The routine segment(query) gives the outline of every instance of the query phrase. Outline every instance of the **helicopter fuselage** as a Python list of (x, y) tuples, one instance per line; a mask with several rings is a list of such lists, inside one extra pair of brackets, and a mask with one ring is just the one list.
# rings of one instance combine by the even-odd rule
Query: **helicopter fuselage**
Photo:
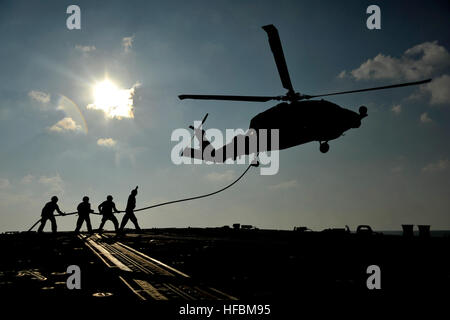
[(361, 107), (359, 113), (341, 107), (331, 102), (324, 100), (311, 100), (307, 101), (296, 101), (289, 103), (284, 102), (277, 105), (256, 115), (251, 121), (249, 127), (257, 132), (261, 129), (279, 129), (279, 144), (278, 148), (273, 148), (269, 145), (269, 150), (277, 149), (281, 150), (313, 141), (325, 142), (338, 138), (346, 131), (352, 128), (359, 128), (361, 124), (361, 119), (368, 115), (366, 107)]
[[(283, 88), (287, 90), (286, 95), (276, 96), (209, 95), (187, 94), (179, 95), (179, 99), (219, 100), (226, 101), (265, 102), (273, 100), (285, 101), (257, 115), (251, 120), (248, 132), (244, 135), (238, 135), (234, 137), (232, 142), (220, 148), (220, 153), (225, 154), (224, 150), (237, 150), (237, 145), (246, 147), (233, 154), (249, 154), (255, 152), (255, 144), (257, 145), (256, 152), (260, 152), (285, 149), (313, 141), (320, 141), (320, 151), (325, 154), (329, 149), (328, 141), (336, 139), (349, 129), (360, 127), (362, 118), (367, 117), (367, 109), (364, 105), (359, 108), (359, 114), (351, 110), (343, 108), (331, 102), (323, 100), (309, 100), (313, 98), (395, 88), (428, 83), (431, 79), (369, 88), (314, 95), (301, 94), (295, 91), (291, 81), (277, 28), (273, 25), (266, 25), (261, 28), (267, 33), (270, 47), (275, 61)], [(260, 130), (266, 130), (277, 129), (279, 134), (275, 137), (271, 137), (274, 131), (266, 132)], [(255, 143), (255, 131), (257, 139)], [(202, 135), (199, 139), (203, 141)], [(271, 143), (274, 138), (275, 143)], [(272, 138), (267, 139), (268, 135)]]

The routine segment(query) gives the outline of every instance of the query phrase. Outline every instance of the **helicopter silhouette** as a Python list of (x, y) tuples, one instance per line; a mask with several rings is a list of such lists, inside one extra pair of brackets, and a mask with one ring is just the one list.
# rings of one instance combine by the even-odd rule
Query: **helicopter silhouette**
[[(283, 87), (288, 90), (285, 95), (277, 96), (249, 96), (227, 95), (196, 95), (188, 94), (178, 95), (179, 99), (222, 100), (234, 101), (265, 102), (272, 100), (284, 101), (260, 113), (251, 119), (248, 132), (244, 135), (238, 135), (228, 144), (216, 150), (211, 146), (209, 141), (205, 138), (205, 132), (200, 128), (193, 128), (196, 137), (202, 144), (201, 150), (186, 147), (180, 155), (205, 160), (203, 150), (209, 148), (215, 162), (225, 162), (228, 154), (232, 154), (234, 159), (238, 156), (253, 153), (248, 144), (249, 138), (256, 133), (259, 139), (260, 129), (272, 130), (278, 128), (279, 136), (278, 146), (269, 142), (266, 148), (261, 149), (259, 142), (257, 152), (285, 149), (313, 141), (318, 141), (320, 145), (320, 151), (325, 154), (329, 149), (328, 142), (342, 136), (347, 130), (361, 127), (361, 120), (367, 116), (367, 107), (360, 105), (358, 113), (325, 100), (309, 100), (315, 98), (336, 95), (378, 90), (423, 84), (431, 81), (431, 79), (363, 89), (315, 95), (300, 94), (293, 89), (282, 47), (278, 31), (274, 25), (267, 25), (262, 27), (267, 34), (269, 42)], [(241, 154), (231, 152), (227, 153), (226, 150), (236, 150), (236, 144), (239, 139), (245, 139), (245, 150), (241, 148)], [(214, 157), (215, 152), (219, 150), (223, 157)], [(206, 120), (207, 114), (202, 122), (202, 125)]]

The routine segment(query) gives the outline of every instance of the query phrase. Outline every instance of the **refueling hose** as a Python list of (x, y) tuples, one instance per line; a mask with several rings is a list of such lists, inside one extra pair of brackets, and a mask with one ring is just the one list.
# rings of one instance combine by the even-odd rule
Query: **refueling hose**
[[(158, 207), (175, 203), (194, 200), (208, 197), (219, 193), (231, 187), (239, 181), (249, 170), (253, 166), (259, 166), (259, 162), (251, 163), (241, 175), (231, 183), (220, 189), (216, 191), (202, 195), (185, 198), (164, 202), (149, 206), (133, 210), (135, 212), (142, 211)], [(77, 214), (79, 212), (71, 212), (69, 213), (53, 215), (56, 216), (65, 216)], [(32, 229), (43, 219), (40, 219), (29, 228), (28, 232), (32, 231)], [(101, 215), (101, 213), (94, 212), (93, 214)], [(118, 211), (118, 213), (122, 213), (126, 211)]]

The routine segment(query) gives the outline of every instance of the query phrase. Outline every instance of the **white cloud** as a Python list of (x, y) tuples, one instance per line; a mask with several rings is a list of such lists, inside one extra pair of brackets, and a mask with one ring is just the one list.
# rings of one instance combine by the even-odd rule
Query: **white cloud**
[(58, 193), (63, 193), (64, 189), (64, 184), (63, 180), (59, 174), (51, 175), (42, 175), (36, 176), (29, 174), (20, 179), (20, 184), (14, 184), (10, 183), (7, 179), (0, 179), (0, 189), (2, 188), (11, 187), (13, 191), (21, 190), (19, 191), (23, 193), (29, 191), (35, 194), (40, 193), (48, 195)]
[(392, 167), (391, 170), (392, 173), (400, 173), (404, 171), (404, 167), (401, 165), (397, 165), (399, 166)]
[(0, 178), (0, 189), (2, 189), (6, 188), (10, 186), (10, 183), (8, 179), (4, 178)]
[(113, 147), (117, 144), (117, 141), (111, 138), (101, 138), (97, 140), (97, 144), (100, 146), (112, 148)]
[(44, 104), (50, 102), (50, 98), (51, 98), (50, 94), (41, 91), (33, 90), (28, 93), (28, 96), (34, 100), (35, 100)]
[(56, 176), (46, 176), (44, 175), (39, 177), (38, 182), (39, 183), (43, 185), (43, 187), (47, 188), (47, 193), (63, 193), (64, 189), (64, 184), (62, 179), (59, 175), (59, 174), (54, 175)]
[(124, 37), (122, 40), (122, 45), (126, 53), (130, 51), (133, 45), (133, 42), (135, 37), (134, 35), (129, 37)]
[(130, 147), (126, 145), (121, 143), (119, 148), (115, 148), (115, 162), (116, 166), (120, 166), (122, 162), (123, 159), (128, 160), (133, 167), (136, 163), (136, 156), (146, 150), (148, 149), (144, 147)]
[(273, 190), (288, 189), (293, 188), (298, 186), (298, 184), (297, 180), (290, 180), (288, 181), (282, 182), (278, 184), (274, 185), (272, 185), (268, 186), (268, 188)]
[(29, 184), (34, 180), (34, 176), (30, 174), (29, 174), (25, 176), (21, 179), (21, 183), (25, 184)]
[(81, 126), (76, 123), (72, 118), (68, 117), (66, 117), (59, 121), (48, 129), (51, 131), (57, 132), (68, 131), (79, 131), (82, 129)]
[(68, 117), (72, 119), (77, 125), (80, 125), (83, 130), (87, 135), (88, 131), (88, 128), (87, 123), (80, 109), (76, 103), (74, 101), (63, 95), (60, 95), (57, 104), (56, 110), (61, 111), (63, 111), (65, 115), (64, 117)]
[(391, 109), (392, 112), (397, 115), (401, 113), (402, 109), (402, 106), (400, 105), (394, 105)]
[(430, 94), (431, 97), (430, 102), (431, 105), (446, 104), (450, 104), (450, 76), (445, 74), (441, 76), (432, 80), (431, 82), (421, 86), (421, 92)]
[(346, 77), (347, 76), (347, 72), (344, 70), (338, 74), (338, 78), (342, 79)]
[(424, 172), (430, 173), (443, 171), (447, 169), (449, 167), (450, 163), (450, 161), (447, 159), (441, 159), (436, 162), (432, 163), (431, 163), (425, 166), (422, 170)]
[(96, 50), (96, 47), (94, 46), (88, 46), (76, 45), (75, 48), (80, 51), (86, 54), (88, 53)]
[(228, 170), (222, 173), (214, 172), (213, 172), (206, 175), (206, 179), (215, 182), (229, 182), (233, 180), (235, 176), (233, 170)]
[(420, 117), (420, 122), (423, 123), (431, 123), (432, 121), (433, 120), (429, 117), (427, 112), (425, 112), (421, 114)]
[[(374, 80), (387, 79), (406, 80), (410, 81), (419, 80), (433, 75), (450, 65), (450, 55), (445, 47), (438, 45), (437, 41), (433, 42), (426, 42), (415, 46), (409, 49), (399, 58), (393, 57), (380, 53), (372, 59), (369, 59), (356, 69), (353, 70), (349, 73), (357, 80), (363, 80), (376, 79)], [(339, 74), (343, 76), (346, 74), (344, 70)]]

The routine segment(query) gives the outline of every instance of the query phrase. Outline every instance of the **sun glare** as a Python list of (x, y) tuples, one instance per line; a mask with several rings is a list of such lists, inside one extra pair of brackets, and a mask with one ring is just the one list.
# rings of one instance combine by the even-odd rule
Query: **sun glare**
[(103, 111), (107, 117), (111, 118), (115, 117), (119, 119), (123, 117), (126, 118), (133, 118), (133, 102), (134, 86), (130, 89), (120, 89), (111, 81), (106, 79), (106, 80), (96, 84), (93, 91), (94, 97), (94, 103), (89, 105), (88, 108)]

